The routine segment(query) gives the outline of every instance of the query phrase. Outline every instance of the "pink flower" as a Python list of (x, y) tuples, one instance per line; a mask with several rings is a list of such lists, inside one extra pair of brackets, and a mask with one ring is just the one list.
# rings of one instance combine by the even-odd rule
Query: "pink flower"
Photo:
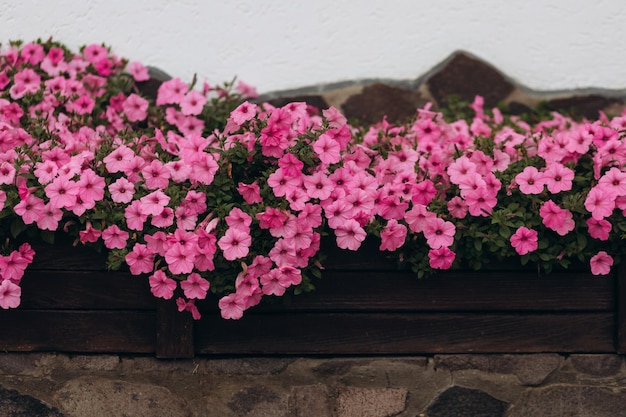
[(296, 252), (297, 248), (286, 239), (278, 239), (275, 243), (273, 247), (269, 252), (269, 256), (272, 261), (279, 266), (285, 266), (292, 265), (296, 263)]
[(179, 243), (174, 243), (169, 246), (166, 251), (164, 256), (169, 268), (170, 272), (175, 275), (182, 274), (188, 274), (192, 272), (194, 265), (195, 255), (196, 257), (195, 251), (192, 250)]
[(198, 115), (202, 112), (203, 108), (207, 101), (206, 97), (197, 91), (193, 90), (187, 92), (183, 98), (180, 103), (181, 113), (184, 115)]
[(394, 251), (403, 245), (405, 241), (407, 233), (407, 229), (404, 225), (399, 223), (394, 219), (388, 221), (386, 226), (381, 232), (381, 244), (379, 250), (384, 251), (382, 250)]
[(554, 162), (547, 167), (543, 173), (543, 180), (547, 186), (549, 192), (554, 194), (563, 191), (569, 191), (572, 187), (572, 181), (574, 178), (574, 171), (557, 162)]
[(241, 194), (244, 199), (246, 203), (251, 204), (260, 203), (263, 201), (260, 194), (260, 188), (256, 181), (251, 184), (246, 184), (241, 181), (238, 185), (237, 191)]
[(174, 78), (164, 82), (160, 85), (157, 94), (156, 106), (160, 106), (166, 104), (176, 104), (180, 103), (188, 89), (187, 84), (183, 82), (178, 78)]
[(125, 258), (126, 263), (129, 265), (131, 274), (135, 275), (139, 275), (143, 273), (149, 273), (153, 271), (154, 265), (154, 254), (149, 250), (145, 244), (137, 243), (133, 246), (132, 251), (127, 254)]
[(163, 210), (165, 206), (169, 203), (170, 197), (168, 196), (160, 190), (157, 190), (143, 197), (139, 200), (141, 204), (141, 210), (144, 214), (149, 215), (155, 216), (160, 214)]
[(433, 249), (429, 250), (428, 254), (429, 258), (429, 264), (432, 268), (445, 270), (450, 268), (455, 259), (455, 253), (447, 247), (442, 247), (438, 249)]
[(241, 126), (245, 122), (252, 119), (256, 114), (258, 108), (256, 104), (252, 104), (246, 101), (232, 111), (230, 117), (237, 125)]
[(590, 259), (590, 265), (592, 274), (597, 275), (605, 275), (609, 274), (614, 262), (613, 258), (604, 251), (600, 251)]
[(147, 112), (149, 104), (148, 101), (141, 97), (136, 94), (132, 93), (128, 97), (124, 102), (122, 106), (124, 113), (129, 121), (134, 122), (143, 121), (147, 116)]
[(497, 200), (494, 194), (485, 186), (481, 186), (476, 189), (467, 192), (463, 195), (468, 206), (469, 213), (473, 216), (483, 216), (487, 217), (491, 214), (492, 210), (497, 204)]
[(605, 241), (608, 240), (610, 233), (612, 229), (612, 224), (605, 219), (596, 219), (592, 218), (587, 219), (586, 223), (588, 228), (589, 235), (593, 238)]
[(75, 204), (77, 196), (80, 190), (79, 186), (76, 182), (72, 181), (66, 176), (59, 176), (46, 186), (45, 189), (46, 196), (50, 199), (50, 204), (56, 208), (70, 208)]
[(127, 69), (132, 76), (135, 81), (140, 82), (149, 80), (150, 78), (148, 70), (142, 63), (138, 62), (132, 62), (128, 64)]
[(549, 200), (542, 205), (539, 213), (542, 218), (542, 223), (548, 228), (557, 232), (562, 237), (574, 229), (575, 224), (572, 213), (568, 210), (562, 209), (551, 200)]
[(246, 302), (245, 296), (239, 293), (232, 293), (228, 295), (221, 298), (218, 303), (220, 310), (221, 317), (225, 319), (232, 319), (237, 320), (243, 317), (243, 313), (246, 308)]
[(522, 226), (517, 229), (515, 233), (511, 236), (510, 241), (511, 245), (516, 251), (520, 255), (524, 255), (528, 253), (536, 250), (538, 246), (538, 233), (534, 230), (532, 230)]
[(133, 198), (134, 192), (134, 184), (129, 181), (124, 177), (121, 177), (113, 183), (108, 186), (112, 201), (119, 203), (126, 203), (130, 202)]
[(207, 292), (210, 286), (209, 281), (203, 278), (197, 273), (193, 273), (188, 276), (186, 280), (182, 281), (180, 285), (184, 292), (185, 296), (190, 299), (202, 299), (206, 298)]
[(151, 163), (144, 166), (141, 172), (145, 182), (146, 187), (151, 190), (162, 189), (166, 189), (169, 184), (170, 173), (163, 163), (158, 160), (152, 160)]
[(468, 206), (462, 198), (457, 195), (448, 201), (447, 206), (449, 212), (452, 216), (456, 218), (461, 219), (465, 218), (468, 210)]
[(149, 278), (149, 283), (151, 291), (154, 296), (159, 298), (170, 299), (172, 298), (177, 285), (175, 281), (167, 276), (162, 270), (158, 270), (153, 273)]
[(454, 241), (454, 237), (456, 229), (453, 223), (444, 220), (437, 217), (428, 221), (423, 230), (424, 235), (430, 248), (434, 249), (438, 249), (442, 247), (450, 247)]
[(599, 220), (611, 215), (615, 207), (615, 201), (617, 197), (617, 194), (615, 190), (606, 184), (598, 184), (589, 191), (584, 203), (585, 208), (591, 213), (594, 219)]
[(0, 282), (0, 307), (3, 309), (15, 308), (19, 306), (20, 302), (21, 292), (21, 288), (10, 280), (7, 279)]
[(223, 237), (219, 239), (218, 244), (223, 253), (224, 258), (229, 261), (245, 257), (249, 252), (249, 247), (252, 241), (250, 234), (236, 228), (228, 228)]
[(336, 241), (339, 248), (357, 251), (361, 244), (365, 239), (366, 233), (356, 220), (350, 219), (337, 226), (335, 230)]
[(520, 191), (524, 194), (539, 194), (543, 191), (545, 183), (543, 175), (533, 166), (526, 166), (524, 170), (515, 177), (515, 181), (519, 186)]
[(425, 205), (418, 204), (414, 204), (411, 210), (405, 213), (404, 217), (409, 227), (413, 232), (417, 233), (422, 232), (428, 223), (436, 218), (436, 214), (428, 211)]
[(101, 236), (104, 242), (105, 247), (109, 249), (122, 249), (126, 247), (126, 243), (129, 237), (129, 233), (119, 229), (117, 225), (112, 225), (103, 230)]
[(190, 312), (194, 320), (198, 320), (202, 317), (195, 303), (194, 299), (186, 301), (181, 297), (176, 299), (177, 308), (179, 312), (186, 311)]
[(139, 200), (135, 200), (124, 209), (124, 214), (126, 221), (127, 227), (131, 230), (142, 230), (145, 222), (147, 220), (148, 214), (145, 213), (142, 205)]
[(313, 149), (316, 153), (320, 159), (323, 164), (331, 164), (339, 162), (340, 158), (340, 146), (338, 142), (330, 137), (328, 134), (321, 134), (319, 138), (313, 143)]

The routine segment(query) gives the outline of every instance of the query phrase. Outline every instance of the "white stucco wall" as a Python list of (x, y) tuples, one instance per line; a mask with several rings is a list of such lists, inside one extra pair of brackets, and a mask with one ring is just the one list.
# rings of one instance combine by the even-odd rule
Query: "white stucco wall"
[(318, 84), (365, 78), (385, 78), (404, 79), (417, 77), (458, 49), (464, 49), (486, 60), (528, 87), (543, 90), (595, 87), (615, 89), (626, 88), (626, 3), (622, 0), (520, 0), (514, 1), (492, 0), (383, 0), (235, 0), (229, 1), (207, 0), (2, 0), (0, 4), (0, 41), (54, 37), (72, 47), (95, 42), (109, 44), (120, 55), (158, 67), (189, 82), (194, 74), (213, 84), (236, 76), (258, 88), (260, 93)]

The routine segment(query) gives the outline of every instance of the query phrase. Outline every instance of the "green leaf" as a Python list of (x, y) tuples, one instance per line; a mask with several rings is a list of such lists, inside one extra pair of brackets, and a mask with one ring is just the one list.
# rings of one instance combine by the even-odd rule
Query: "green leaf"
[(48, 244), (53, 245), (55, 241), (55, 233), (50, 231), (41, 231), (40, 236), (43, 242), (44, 242)]
[(587, 245), (587, 239), (585, 234), (579, 233), (577, 235), (577, 241), (580, 250), (584, 249)]
[(475, 249), (479, 252), (482, 251), (482, 241), (478, 239), (475, 239), (473, 244)]
[(499, 235), (505, 238), (508, 239), (511, 237), (511, 231), (509, 227), (502, 225), (501, 225), (499, 229)]
[(20, 219), (22, 218), (15, 218), (12, 222), (10, 227), (10, 231), (13, 238), (15, 238), (21, 234), (27, 227), (25, 223)]

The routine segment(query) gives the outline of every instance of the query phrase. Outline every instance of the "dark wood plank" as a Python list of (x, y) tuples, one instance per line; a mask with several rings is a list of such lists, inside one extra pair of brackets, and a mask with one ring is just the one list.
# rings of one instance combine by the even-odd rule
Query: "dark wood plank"
[[(368, 312), (453, 311), (612, 311), (615, 307), (615, 276), (599, 278), (590, 274), (578, 272), (566, 273), (555, 273), (544, 276), (517, 272), (449, 272), (418, 280), (413, 274), (394, 271), (369, 271), (365, 272), (349, 271), (324, 271), (323, 279), (314, 281), (316, 291), (292, 297), (286, 302), (280, 300), (257, 307), (253, 311), (276, 312), (316, 311), (323, 312), (358, 311)], [(207, 303), (202, 303), (203, 311), (216, 311), (217, 299), (212, 297)]]
[(249, 315), (238, 321), (226, 321), (216, 316), (206, 317), (196, 325), (196, 354), (327, 354), (331, 355), (366, 354), (398, 354), (528, 352), (614, 352), (613, 336), (615, 315), (606, 313), (556, 315), (541, 314), (531, 315), (494, 314), (355, 314)]
[(618, 269), (617, 288), (616, 292), (617, 304), (617, 328), (616, 343), (617, 353), (626, 354), (626, 266), (623, 262)]
[(36, 252), (32, 263), (29, 267), (30, 270), (60, 270), (89, 271), (98, 270), (102, 271), (106, 270), (107, 251), (98, 252), (93, 248), (80, 244), (73, 246), (72, 242), (62, 241), (55, 245), (39, 244), (34, 244), (33, 248)]
[(116, 310), (121, 309), (154, 310), (156, 306), (156, 300), (150, 291), (147, 276), (134, 276), (127, 272), (95, 271), (63, 271), (53, 270), (47, 271), (27, 270), (21, 282), (22, 292), (22, 301), (19, 309), (99, 309)]
[(159, 299), (157, 305), (156, 353), (156, 357), (173, 359), (176, 358), (192, 358), (194, 355), (193, 319), (189, 312), (178, 312), (176, 304), (173, 300), (167, 300)]
[(147, 311), (63, 311), (41, 310), (18, 310), (1, 311), (0, 318), (0, 349), (6, 351), (21, 351), (106, 352), (151, 353), (155, 352), (155, 335), (156, 321), (155, 312)]

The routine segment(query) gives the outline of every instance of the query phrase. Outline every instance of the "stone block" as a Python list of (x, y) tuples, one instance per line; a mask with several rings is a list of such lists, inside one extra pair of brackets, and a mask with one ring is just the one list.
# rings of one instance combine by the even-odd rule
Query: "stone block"
[(337, 417), (390, 417), (398, 414), (405, 410), (408, 391), (406, 389), (384, 388), (361, 388), (347, 387), (339, 390), (338, 396), (336, 402)]
[[(480, 390), (466, 388), (454, 385), (438, 396), (428, 408), (426, 412), (426, 416), (431, 417), (503, 417), (507, 409), (507, 403), (499, 400)], [(538, 416), (541, 414), (534, 414)]]
[(106, 379), (95, 377), (81, 377), (69, 381), (56, 393), (55, 398), (59, 406), (67, 416), (84, 417), (84, 416), (101, 417), (152, 417), (161, 415), (171, 417), (190, 417), (190, 412), (186, 403), (180, 397), (164, 387), (148, 384)]
[(57, 408), (50, 407), (34, 397), (27, 395), (21, 395), (18, 391), (5, 389), (0, 386), (0, 417), (24, 417), (28, 416), (37, 417), (65, 417)]
[(603, 354), (573, 354), (569, 359), (571, 363), (577, 371), (590, 375), (600, 377), (606, 377), (615, 375), (620, 372), (623, 360), (621, 356), (617, 355)]
[(321, 385), (310, 385), (293, 387), (291, 391), (291, 405), (293, 417), (331, 417), (331, 411), (328, 388), (324, 385)]
[(374, 124), (382, 121), (384, 116), (387, 116), (388, 121), (392, 123), (400, 122), (415, 115), (418, 108), (421, 108), (429, 101), (417, 91), (408, 90), (381, 83), (377, 83), (364, 87), (361, 92), (350, 97), (343, 103), (341, 107), (344, 114), (348, 119), (356, 119), (367, 124)]
[(512, 374), (516, 376), (522, 385), (526, 385), (533, 386), (541, 384), (550, 374), (560, 367), (564, 360), (564, 358), (557, 354), (515, 354), (487, 355), (462, 354), (458, 355), (435, 355), (435, 364), (436, 368), (443, 368), (452, 371), (471, 369), (476, 369), (481, 371), (493, 373)]
[(529, 390), (509, 411), (508, 417), (526, 417), (530, 416), (553, 417), (594, 417), (598, 416), (615, 417), (624, 415), (626, 408), (626, 389), (611, 389), (600, 387), (561, 385), (553, 385), (544, 388)]
[(248, 387), (235, 393), (228, 403), (228, 407), (233, 411), (236, 416), (255, 417), (280, 417), (287, 416), (288, 412), (288, 400), (287, 396), (278, 393), (267, 387), (259, 386)]

